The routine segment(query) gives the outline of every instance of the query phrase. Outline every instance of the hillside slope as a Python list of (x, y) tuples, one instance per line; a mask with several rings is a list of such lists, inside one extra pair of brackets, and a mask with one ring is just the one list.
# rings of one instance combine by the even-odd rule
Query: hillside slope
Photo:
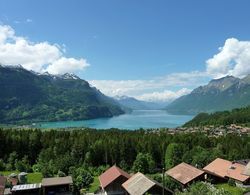
[(110, 117), (124, 113), (119, 104), (112, 99), (104, 95), (98, 90), (96, 88), (90, 87), (89, 83), (72, 74), (56, 75), (51, 75), (47, 73), (43, 74), (39, 74), (26, 70), (21, 67), (16, 67), (0, 66), (0, 123), (32, 122), (39, 121), (79, 120), (103, 117)]
[(168, 112), (176, 114), (195, 114), (199, 113), (204, 112), (210, 113), (218, 111), (229, 110), (236, 108), (244, 107), (250, 105), (250, 75), (242, 79), (237, 78), (230, 76), (228, 76), (223, 78), (210, 81), (208, 85), (202, 86), (195, 89), (189, 94), (181, 97), (177, 99), (167, 106), (166, 109)]
[(187, 127), (196, 126), (216, 125), (222, 125), (239, 124), (243, 124), (250, 125), (250, 106), (249, 106), (245, 108), (234, 109), (231, 111), (226, 111), (216, 112), (211, 114), (205, 113), (201, 113), (199, 114), (190, 121), (183, 125)]

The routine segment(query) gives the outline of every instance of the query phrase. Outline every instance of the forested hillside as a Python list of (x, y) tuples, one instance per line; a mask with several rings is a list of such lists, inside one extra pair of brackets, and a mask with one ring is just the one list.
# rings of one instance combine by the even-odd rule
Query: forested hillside
[(104, 95), (98, 90), (90, 86), (89, 83), (72, 74), (57, 75), (43, 74), (39, 74), (29, 71), (28, 71), (21, 67), (8, 67), (0, 65), (0, 123), (25, 123), (25, 124), (38, 121), (76, 120), (89, 119), (103, 117), (112, 117), (112, 116), (124, 113), (119, 104), (112, 99)]
[(250, 137), (246, 135), (239, 136), (233, 134), (220, 137), (210, 137), (201, 133), (186, 134), (182, 133), (174, 135), (169, 134), (167, 130), (157, 131), (159, 132), (142, 130), (134, 131), (110, 130), (79, 129), (43, 131), (39, 130), (26, 130), (0, 129), (0, 170), (40, 171), (46, 176), (52, 176), (58, 173), (58, 171), (62, 171), (67, 174), (74, 168), (83, 167), (93, 168), (95, 171), (99, 166), (116, 164), (126, 170), (140, 171), (144, 173), (152, 173), (163, 166), (169, 168), (174, 166), (183, 161), (200, 167), (204, 166), (216, 158), (219, 157), (231, 160), (246, 159), (250, 157)]
[(215, 125), (223, 125), (238, 124), (250, 126), (250, 106), (249, 106), (245, 108), (243, 108), (233, 109), (232, 111), (228, 111), (216, 112), (211, 114), (205, 113), (201, 113), (199, 114), (190, 121), (183, 125), (186, 127), (198, 126)]

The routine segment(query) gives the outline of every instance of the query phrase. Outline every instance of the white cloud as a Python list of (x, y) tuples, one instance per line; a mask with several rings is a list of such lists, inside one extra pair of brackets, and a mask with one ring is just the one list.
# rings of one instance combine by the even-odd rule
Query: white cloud
[(155, 102), (170, 102), (184, 95), (185, 95), (189, 94), (192, 90), (185, 88), (183, 88), (177, 91), (165, 90), (161, 92), (156, 92), (143, 94), (135, 97), (137, 98), (137, 99), (146, 101)]
[(83, 59), (77, 60), (73, 58), (69, 58), (61, 57), (61, 58), (57, 60), (51, 64), (46, 68), (47, 71), (53, 74), (61, 74), (67, 72), (73, 72), (77, 71), (82, 70), (88, 66), (90, 66), (89, 65), (86, 60)]
[[(154, 78), (150, 80), (117, 80), (119, 81), (113, 80), (95, 80), (89, 81), (91, 84), (99, 89), (105, 94), (111, 96), (121, 95), (125, 95), (138, 98), (139, 99), (150, 101), (171, 101), (176, 98), (191, 91), (186, 88), (193, 88), (206, 83), (208, 79), (207, 74), (208, 73), (195, 71), (196, 72), (184, 73), (176, 73), (168, 75), (161, 77)], [(183, 90), (166, 90), (170, 88), (180, 88)]]
[(240, 41), (234, 38), (230, 38), (225, 41), (224, 47), (219, 48), (219, 53), (215, 55), (211, 58), (207, 60), (207, 72), (216, 78), (222, 77), (228, 75), (232, 75), (238, 77), (243, 77), (249, 74), (250, 74), (250, 41)]
[(34, 43), (28, 40), (27, 38), (15, 35), (14, 29), (7, 25), (0, 25), (0, 63), (3, 64), (12, 65), (21, 64), (24, 68), (38, 72), (47, 71), (51, 73), (55, 73), (62, 74), (66, 72), (74, 72), (79, 70), (83, 70), (89, 65), (85, 59), (66, 58), (64, 55), (64, 50), (65, 46), (60, 46), (57, 44), (51, 44), (45, 41), (45, 42)]

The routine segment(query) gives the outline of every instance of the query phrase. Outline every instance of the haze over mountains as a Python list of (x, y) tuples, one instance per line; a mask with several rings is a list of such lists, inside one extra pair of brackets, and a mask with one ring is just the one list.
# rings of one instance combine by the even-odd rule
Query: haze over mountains
[(0, 122), (4, 123), (28, 121), (30, 122), (41, 121), (78, 120), (89, 119), (103, 117), (111, 117), (115, 115), (123, 114), (124, 112), (118, 103), (111, 98), (106, 96), (94, 87), (91, 87), (87, 81), (81, 79), (75, 75), (67, 73), (63, 75), (52, 75), (48, 73), (42, 74), (38, 74), (32, 71), (28, 71), (20, 66), (6, 66), (0, 65)]
[(207, 85), (199, 87), (195, 89), (189, 94), (181, 97), (177, 99), (167, 106), (166, 109), (168, 112), (176, 114), (196, 114), (202, 112), (207, 112), (209, 113), (217, 111), (230, 110), (234, 108), (238, 108), (243, 107), (250, 105), (250, 74), (244, 78), (240, 79), (232, 76), (228, 76), (218, 79), (211, 80)]
[(133, 97), (123, 96), (115, 96), (114, 99), (116, 99), (119, 103), (125, 107), (129, 108), (133, 110), (149, 110), (162, 109), (168, 104), (165, 102), (151, 102), (139, 100)]

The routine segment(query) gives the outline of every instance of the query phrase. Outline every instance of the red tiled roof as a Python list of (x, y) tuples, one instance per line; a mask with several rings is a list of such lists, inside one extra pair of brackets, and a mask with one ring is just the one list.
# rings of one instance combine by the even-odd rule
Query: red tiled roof
[(245, 169), (245, 166), (241, 164), (237, 163), (233, 163), (230, 161), (219, 158), (216, 159), (205, 167), (203, 169), (204, 171), (215, 175), (223, 178), (227, 177), (230, 178), (243, 182), (250, 178), (250, 177), (242, 174)]
[(118, 167), (114, 165), (115, 166), (113, 166), (107, 170), (102, 174), (99, 176), (99, 180), (102, 188), (105, 188), (107, 186), (119, 177), (122, 176), (128, 179), (130, 178), (130, 175)]
[(190, 182), (196, 178), (200, 176), (205, 172), (203, 171), (198, 169), (190, 165), (183, 162), (183, 163), (180, 164), (167, 171), (166, 174), (170, 176), (181, 183), (185, 185), (186, 184)]

